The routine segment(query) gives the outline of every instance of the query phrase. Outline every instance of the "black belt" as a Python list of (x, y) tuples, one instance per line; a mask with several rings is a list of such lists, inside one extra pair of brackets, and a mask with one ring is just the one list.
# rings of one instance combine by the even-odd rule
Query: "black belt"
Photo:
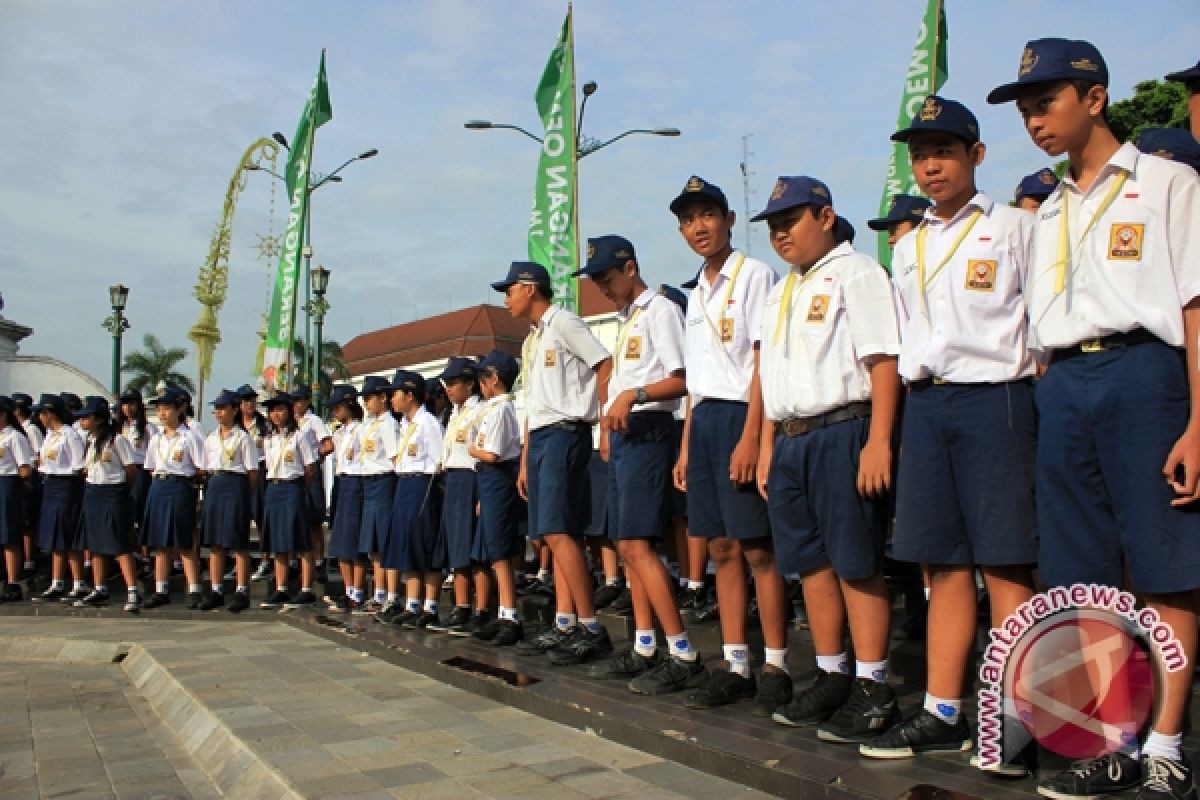
[(359, 476), (365, 480), (372, 481), (392, 477), (395, 473), (381, 473), (379, 474), (372, 474), (366, 475), (366, 474)]
[(210, 470), (208, 475), (235, 475), (244, 477), (247, 473), (241, 471), (231, 470), (223, 470), (219, 469), (217, 470)]
[(825, 413), (808, 417), (789, 417), (777, 423), (776, 430), (778, 435), (791, 437), (803, 435), (809, 432), (844, 421), (869, 417), (871, 413), (871, 402), (855, 402)]
[(944, 380), (940, 378), (926, 378), (906, 384), (910, 392), (920, 392), (935, 387), (964, 388), (973, 388), (989, 386), (1000, 386), (1012, 383), (1030, 383), (1033, 378), (1023, 378), (1012, 381), (1002, 382), (953, 382)]
[(1113, 334), (1101, 338), (1086, 340), (1070, 347), (1054, 350), (1051, 359), (1051, 363), (1080, 356), (1103, 352), (1123, 347), (1128, 347), (1161, 340), (1156, 336), (1145, 329), (1140, 327), (1128, 332)]
[(295, 477), (297, 478), (285, 479), (268, 479), (270, 484), (284, 484), (297, 483), (302, 481), (305, 479), (302, 477)]
[(472, 472), (476, 471), (472, 468), (462, 467), (444, 468), (445, 473), (460, 472)]
[(567, 431), (575, 432), (582, 428), (591, 428), (592, 423), (580, 420), (564, 420), (547, 424), (542, 428), (554, 428)]
[(519, 459), (509, 459), (507, 460), (492, 462), (479, 461), (477, 465), (478, 468), (490, 468), (494, 469), (499, 468), (507, 468), (511, 465), (515, 465), (519, 463)]
[(190, 483), (194, 480), (193, 476), (185, 476), (173, 474), (161, 473), (154, 473), (152, 477), (156, 480), (169, 480), (182, 481)]
[(431, 478), (433, 476), (429, 473), (417, 472), (411, 472), (407, 473), (399, 473), (398, 476), (399, 479)]

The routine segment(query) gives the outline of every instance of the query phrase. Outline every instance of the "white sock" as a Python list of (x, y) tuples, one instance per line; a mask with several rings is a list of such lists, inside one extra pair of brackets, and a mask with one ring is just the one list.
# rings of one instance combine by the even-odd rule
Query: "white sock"
[(501, 606), (498, 611), (498, 618), (502, 620), (509, 620), (514, 622), (518, 621), (516, 609), (514, 608), (509, 608)]
[(698, 581), (692, 580), (688, 580), (686, 583), (686, 588), (690, 590), (697, 590), (703, 588), (704, 584), (702, 580)]
[(96, 587), (95, 591), (102, 595), (108, 595), (108, 590), (107, 586), (102, 585)]
[(834, 655), (816, 655), (817, 667), (825, 672), (835, 674), (839, 673), (844, 674), (849, 674), (849, 667), (847, 654), (844, 651)]
[(311, 593), (312, 591), (311, 587), (301, 587), (301, 590), (300, 588), (301, 593)]
[(223, 594), (223, 584), (214, 582), (212, 585), (212, 590), (214, 593)]
[(537, 573), (537, 580), (544, 582), (549, 575), (549, 569), (539, 569)]
[(424, 611), (431, 613), (437, 613), (438, 609), (438, 603), (435, 601), (430, 599), (426, 599), (424, 603)]
[(365, 593), (363, 589), (354, 588), (350, 590), (350, 597), (355, 601), (360, 603), (364, 600)]
[(418, 612), (421, 610), (421, 602), (419, 598), (406, 597), (405, 607), (407, 611)]
[(602, 629), (596, 617), (586, 618), (579, 617), (579, 624), (591, 633), (598, 634)]
[(652, 629), (647, 630), (636, 630), (634, 641), (634, 652), (643, 657), (648, 658), (654, 655), (657, 651), (656, 632)]
[(189, 584), (188, 589), (189, 593), (202, 593), (202, 584)]
[(374, 593), (374, 600), (378, 603), (385, 603), (388, 598), (388, 594), (385, 590), (377, 589)]
[(35, 568), (35, 562), (31, 561), (25, 561), (22, 567), (26, 570), (31, 570)]
[(928, 602), (930, 598), (931, 592), (931, 587), (924, 587), (923, 592), (925, 601)]
[(1162, 734), (1155, 731), (1150, 731), (1141, 749), (1142, 757), (1153, 756), (1170, 760), (1180, 764), (1183, 760), (1181, 748), (1182, 742), (1182, 733), (1172, 735)]
[(666, 639), (669, 653), (683, 661), (691, 663), (697, 659), (698, 654), (692, 647), (686, 630), (679, 634), (673, 635), (666, 635)]
[(236, 588), (236, 592), (242, 594), (248, 594), (248, 587), (245, 585), (237, 585)]
[(385, 595), (385, 600), (386, 604), (393, 604), (399, 602), (399, 597), (398, 593), (394, 592), (386, 592)]
[(606, 584), (608, 586), (619, 586), (621, 583), (621, 579), (619, 575), (607, 579)]
[(924, 702), (924, 709), (948, 724), (954, 724), (958, 721), (961, 712), (962, 700), (936, 697), (927, 693)]
[(750, 678), (750, 667), (748, 649), (748, 645), (744, 644), (723, 645), (723, 654), (725, 659), (729, 665), (729, 671), (740, 675), (745, 678)]
[(764, 653), (765, 663), (773, 666), (785, 672), (789, 672), (786, 663), (787, 647), (778, 649), (770, 648), (764, 648)]
[(576, 615), (572, 613), (560, 612), (556, 612), (555, 621), (556, 627), (561, 631), (565, 631), (575, 627), (578, 620)]
[(60, 580), (53, 580), (50, 588), (60, 590), (60, 591), (65, 589), (65, 580), (58, 579)]
[(164, 581), (165, 582), (156, 582), (156, 592), (160, 594), (167, 594), (169, 583)]
[(76, 580), (73, 584), (74, 590), (78, 591), (79, 590), (88, 588), (86, 581)]
[(856, 677), (871, 680), (878, 683), (886, 683), (888, 659), (873, 662), (861, 661), (856, 661)]

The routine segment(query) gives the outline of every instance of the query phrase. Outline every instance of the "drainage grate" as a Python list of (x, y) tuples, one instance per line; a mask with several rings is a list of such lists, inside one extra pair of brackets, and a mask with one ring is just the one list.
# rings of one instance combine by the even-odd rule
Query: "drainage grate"
[(518, 672), (494, 665), (476, 661), (459, 656), (456, 656), (439, 662), (443, 665), (501, 680), (511, 686), (518, 687), (527, 687), (538, 683), (539, 679)]

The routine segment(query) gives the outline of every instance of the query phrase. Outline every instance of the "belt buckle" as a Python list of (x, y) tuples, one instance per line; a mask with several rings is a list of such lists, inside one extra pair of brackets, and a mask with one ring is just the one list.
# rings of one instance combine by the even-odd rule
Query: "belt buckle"
[(944, 379), (939, 377), (932, 377), (931, 380), (932, 385), (944, 385), (948, 382)]
[(786, 436), (795, 436), (802, 435), (808, 432), (808, 425), (807, 420), (798, 418), (790, 418), (783, 421), (783, 431)]
[(1082, 353), (1089, 354), (1103, 352), (1108, 349), (1102, 339), (1093, 339), (1082, 342), (1078, 345), (1079, 349)]

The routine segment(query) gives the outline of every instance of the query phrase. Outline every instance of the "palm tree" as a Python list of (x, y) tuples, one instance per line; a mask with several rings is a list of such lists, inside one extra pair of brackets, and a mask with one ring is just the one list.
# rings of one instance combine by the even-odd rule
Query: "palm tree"
[[(342, 347), (336, 341), (324, 340), (321, 345), (319, 386), (322, 394), (328, 394), (334, 381), (350, 381), (351, 374), (345, 362)], [(296, 338), (293, 343), (293, 361), (294, 383), (307, 383), (307, 364), (303, 339)]]
[(143, 338), (144, 350), (131, 352), (124, 357), (121, 366), (122, 373), (131, 373), (133, 376), (126, 385), (126, 390), (143, 392), (147, 389), (155, 392), (160, 382), (186, 389), (195, 394), (195, 388), (191, 379), (183, 373), (176, 371), (175, 367), (188, 356), (188, 349), (180, 347), (165, 348), (154, 334), (145, 334)]

